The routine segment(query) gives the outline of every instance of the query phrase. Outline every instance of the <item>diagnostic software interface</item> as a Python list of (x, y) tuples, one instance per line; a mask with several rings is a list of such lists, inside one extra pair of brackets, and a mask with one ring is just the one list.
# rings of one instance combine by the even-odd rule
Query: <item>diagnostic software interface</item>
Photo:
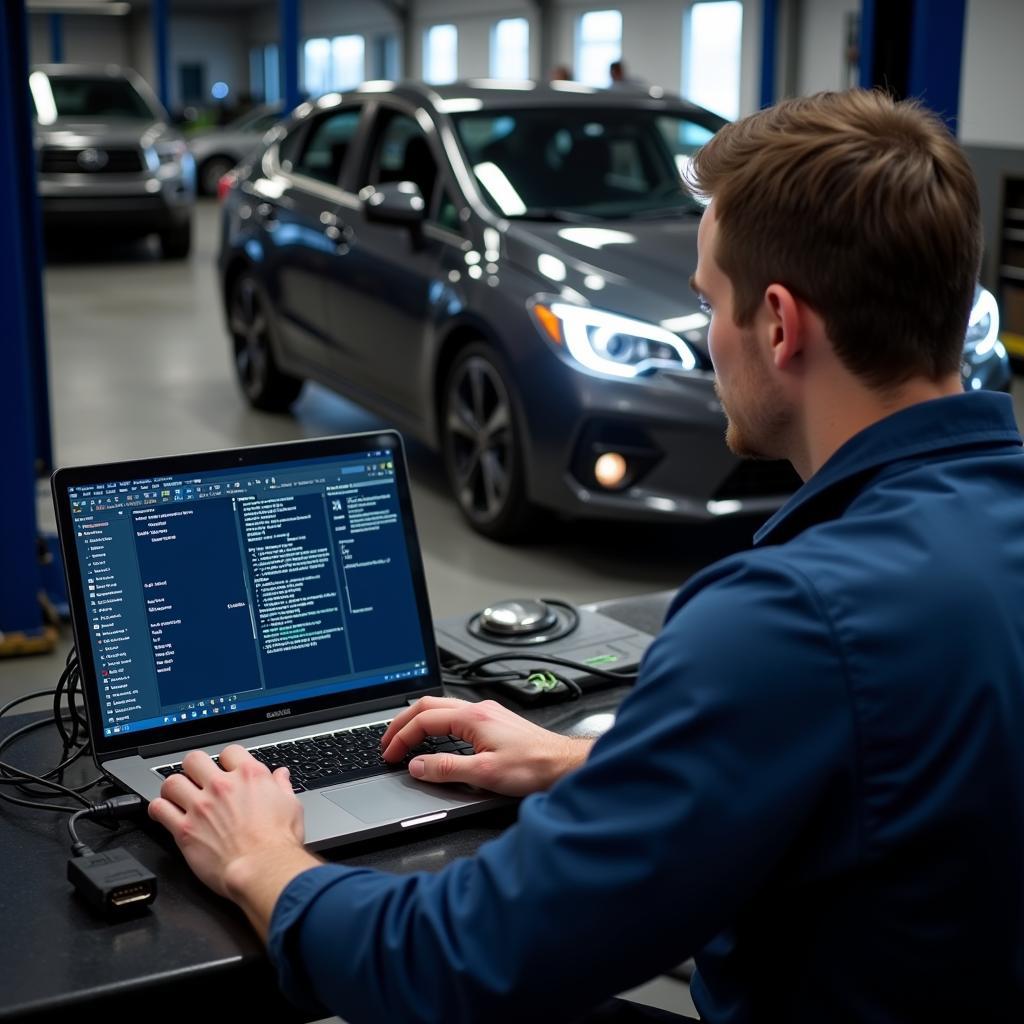
[(209, 472), (199, 476), (140, 479), (68, 488), (105, 735), (134, 732), (423, 675), (428, 672), (391, 451), (373, 450), (334, 458)]

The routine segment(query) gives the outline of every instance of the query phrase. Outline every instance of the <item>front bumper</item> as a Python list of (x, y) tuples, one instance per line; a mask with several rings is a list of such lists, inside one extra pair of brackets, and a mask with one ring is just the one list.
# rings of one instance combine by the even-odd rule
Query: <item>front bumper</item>
[(48, 230), (101, 227), (107, 230), (140, 234), (164, 230), (180, 225), (189, 219), (194, 203), (194, 174), (185, 172), (165, 175), (155, 174), (107, 175), (100, 181), (95, 174), (39, 174), (38, 184), (44, 227)]
[[(533, 502), (572, 515), (649, 520), (707, 521), (728, 516), (765, 515), (780, 507), (801, 482), (788, 463), (742, 460), (729, 451), (724, 440), (726, 422), (710, 373), (657, 374), (641, 382), (595, 376), (545, 350), (536, 356), (537, 366), (523, 373), (519, 389), (527, 447), (527, 488)], [(603, 488), (592, 473), (596, 458), (608, 450), (624, 454), (630, 472), (620, 489)]]

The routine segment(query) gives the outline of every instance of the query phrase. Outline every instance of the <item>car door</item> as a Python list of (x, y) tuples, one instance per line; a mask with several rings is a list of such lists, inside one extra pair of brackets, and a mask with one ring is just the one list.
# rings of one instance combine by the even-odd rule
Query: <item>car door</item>
[(430, 404), (422, 392), (424, 338), (430, 317), (431, 293), (443, 271), (442, 265), (445, 255), (457, 250), (463, 238), (457, 230), (446, 167), (433, 132), (427, 133), (411, 111), (380, 101), (367, 132), (368, 142), (352, 181), (357, 191), (386, 182), (413, 181), (419, 186), (428, 210), (428, 223), (415, 227), (371, 222), (361, 209), (345, 211), (346, 223), (338, 227), (346, 233), (346, 247), (333, 258), (334, 269), (327, 295), (327, 314), (337, 344), (352, 354), (354, 383), (369, 392), (402, 423), (417, 419)]
[(263, 230), (268, 284), (282, 340), (291, 356), (304, 364), (336, 370), (336, 359), (325, 294), (338, 241), (334, 227), (340, 196), (338, 182), (360, 127), (362, 104), (333, 108), (314, 117), (293, 153), (285, 151), (280, 160), (280, 173), (254, 206), (254, 215)]

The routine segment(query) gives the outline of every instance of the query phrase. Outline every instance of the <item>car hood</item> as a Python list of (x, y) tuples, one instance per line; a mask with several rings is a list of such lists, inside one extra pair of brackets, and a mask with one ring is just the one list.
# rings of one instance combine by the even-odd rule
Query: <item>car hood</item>
[[(700, 313), (699, 304), (688, 283), (696, 267), (698, 216), (675, 214), (665, 219), (604, 221), (582, 224), (512, 221), (506, 235), (506, 250), (509, 261), (538, 279), (538, 290), (584, 300), (591, 305), (654, 323), (661, 323)], [(681, 332), (706, 353), (706, 331), (699, 329), (699, 339), (691, 330)]]
[(179, 133), (169, 125), (157, 120), (129, 118), (94, 118), (60, 118), (46, 126), (36, 125), (35, 129), (37, 141), (44, 145), (67, 146), (79, 146), (94, 145), (109, 148), (118, 148), (136, 146), (150, 146), (157, 142), (180, 138)]

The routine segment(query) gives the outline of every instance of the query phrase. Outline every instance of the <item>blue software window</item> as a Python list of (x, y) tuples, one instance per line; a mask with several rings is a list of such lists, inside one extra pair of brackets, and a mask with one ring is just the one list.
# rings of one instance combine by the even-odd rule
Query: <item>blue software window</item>
[(199, 477), (134, 480), (72, 488), (70, 498), (106, 735), (136, 731), (425, 674), (427, 667), (391, 452), (373, 451), (340, 458), (213, 472)]

